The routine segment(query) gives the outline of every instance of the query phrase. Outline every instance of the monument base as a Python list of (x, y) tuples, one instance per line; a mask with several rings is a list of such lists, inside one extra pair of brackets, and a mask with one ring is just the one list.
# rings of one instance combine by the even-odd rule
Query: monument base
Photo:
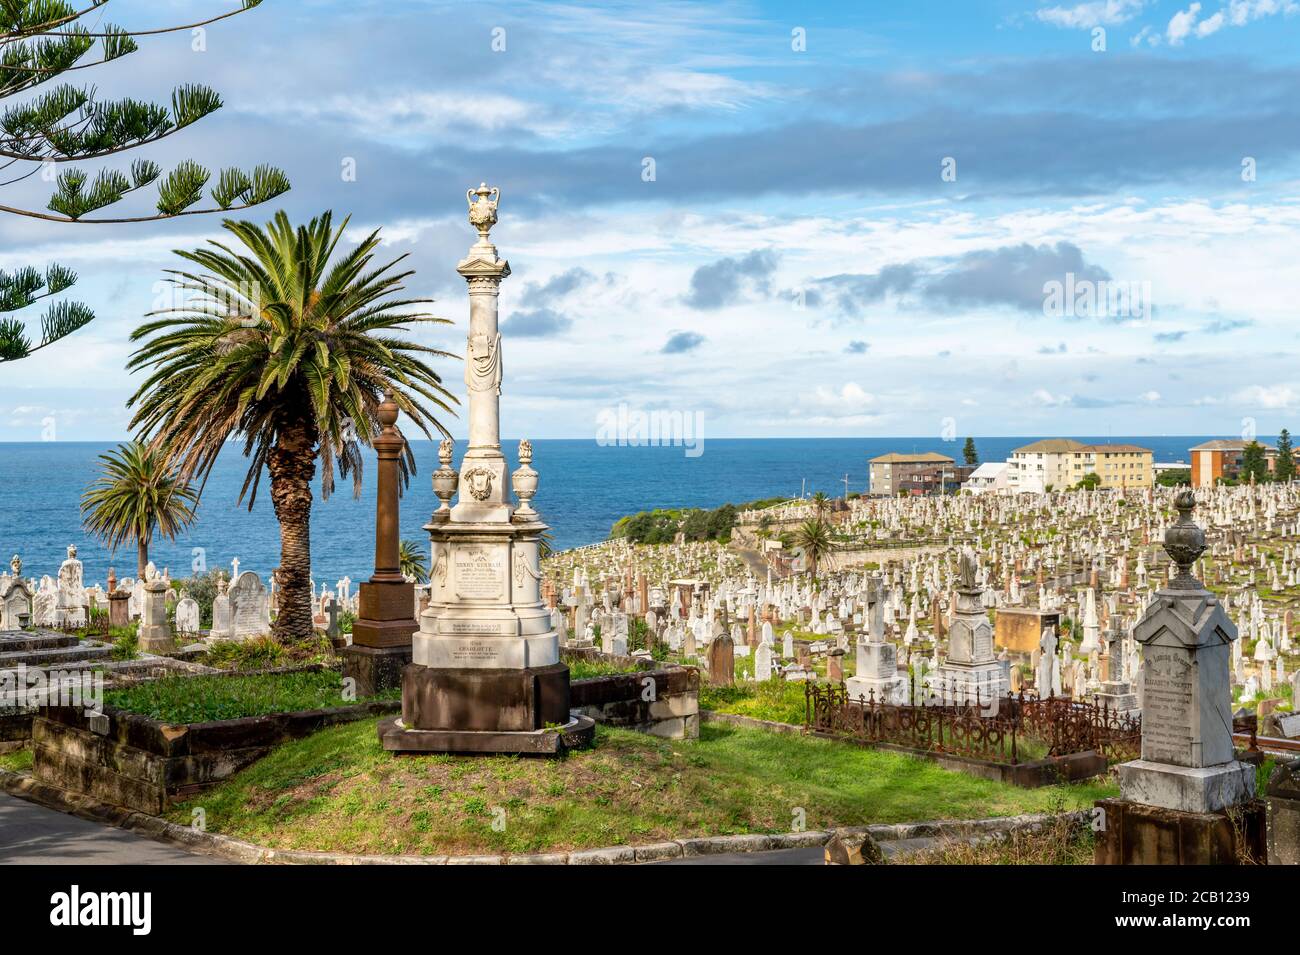
[(590, 745), (594, 737), (595, 723), (590, 717), (571, 715), (567, 723), (530, 731), (423, 730), (406, 727), (402, 718), (394, 717), (380, 723), (378, 729), (379, 740), (386, 751), (400, 753), (452, 753), (560, 755)]
[(1266, 857), (1265, 812), (1263, 803), (1257, 800), (1247, 801), (1229, 811), (1210, 813), (1181, 812), (1121, 799), (1106, 799), (1095, 802), (1103, 825), (1096, 832), (1094, 863), (1098, 865), (1217, 865), (1262, 864)]
[(486, 668), (434, 668), (412, 663), (404, 668), (402, 683), (402, 719), (405, 726), (415, 730), (443, 730), (493, 732), (530, 732), (570, 722), (569, 667), (563, 663), (520, 669)]
[(855, 677), (845, 679), (845, 687), (849, 700), (853, 702), (865, 701), (901, 705), (908, 703), (908, 681), (906, 677), (884, 678)]
[(954, 664), (946, 663), (925, 676), (925, 685), (929, 698), (943, 704), (963, 706), (971, 705), (990, 706), (1008, 694), (1010, 686), (1008, 666), (1001, 660), (978, 664)]
[(1255, 796), (1255, 767), (1237, 761), (1204, 768), (1183, 767), (1139, 759), (1118, 766), (1121, 794), (1124, 800), (1180, 812), (1195, 813), (1214, 813), (1250, 800)]
[(1128, 683), (1121, 682), (1102, 682), (1100, 690), (1095, 696), (1096, 705), (1105, 707), (1110, 713), (1125, 716), (1140, 711), (1136, 695), (1130, 688)]
[(148, 627), (141, 627), (138, 639), (139, 650), (146, 653), (163, 654), (174, 652), (176, 646), (174, 637), (163, 628), (158, 628), (159, 633), (150, 633)]
[(354, 644), (343, 647), (337, 652), (343, 660), (343, 677), (354, 679), (357, 698), (372, 696), (384, 691), (401, 687), (404, 668), (412, 661), (411, 646), (381, 647), (361, 646)]

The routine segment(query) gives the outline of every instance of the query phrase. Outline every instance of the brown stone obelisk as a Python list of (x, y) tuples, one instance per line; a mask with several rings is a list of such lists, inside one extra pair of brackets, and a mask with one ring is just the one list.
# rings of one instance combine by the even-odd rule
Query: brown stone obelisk
[(405, 446), (405, 441), (395, 428), (399, 409), (390, 394), (378, 407), (382, 432), (372, 441), (378, 456), (376, 505), (375, 570), (370, 580), (359, 586), (359, 615), (353, 626), (351, 645), (342, 651), (344, 659), (344, 676), (355, 679), (358, 697), (401, 686), (401, 670), (412, 658), (412, 634), (419, 628), (414, 616), (414, 584), (402, 577), (399, 558), (399, 457)]

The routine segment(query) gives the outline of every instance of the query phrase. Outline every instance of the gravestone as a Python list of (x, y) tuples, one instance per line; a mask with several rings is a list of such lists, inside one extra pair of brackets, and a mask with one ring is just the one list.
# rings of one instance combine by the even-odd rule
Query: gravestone
[(1232, 864), (1246, 855), (1264, 856), (1263, 808), (1255, 800), (1255, 767), (1236, 760), (1232, 740), (1231, 645), (1239, 633), (1217, 598), (1192, 575), (1192, 566), (1205, 549), (1205, 532), (1191, 520), (1196, 497), (1186, 488), (1174, 498), (1180, 519), (1166, 530), (1164, 546), (1176, 569), (1168, 585), (1160, 589), (1133, 628), (1133, 637), (1144, 649), (1141, 675), (1143, 720), (1141, 758), (1118, 766), (1121, 798), (1099, 801), (1106, 823), (1096, 842), (1096, 862), (1104, 864)]
[(231, 635), (237, 638), (267, 634), (270, 630), (269, 607), (269, 597), (266, 587), (254, 571), (242, 571), (228, 590), (231, 618)]
[(758, 682), (767, 682), (772, 678), (773, 670), (772, 661), (773, 656), (771, 644), (762, 641), (754, 653), (755, 662), (754, 667), (754, 679)]
[(187, 594), (183, 594), (177, 603), (175, 611), (175, 628), (178, 633), (193, 635), (200, 631), (201, 619), (199, 603)]
[(213, 603), (213, 621), (209, 636), (219, 639), (231, 639), (234, 635), (232, 617), (232, 606), (228, 591), (229, 584), (223, 575), (218, 580), (218, 591)]
[(709, 681), (710, 685), (719, 686), (730, 686), (734, 684), (734, 642), (728, 634), (724, 633), (716, 637), (710, 642), (707, 652)]

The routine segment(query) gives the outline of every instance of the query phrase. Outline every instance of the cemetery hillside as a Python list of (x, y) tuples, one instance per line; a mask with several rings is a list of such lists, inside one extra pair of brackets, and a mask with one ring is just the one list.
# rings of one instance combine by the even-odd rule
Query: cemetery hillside
[[(0, 645), (0, 864), (29, 866), (6, 893), (9, 934), (184, 945), (233, 902), (274, 908), (254, 929), (259, 943), (361, 947), (431, 916), (538, 930), (524, 906), (627, 919), (605, 901), (634, 866), (855, 866), (888, 919), (933, 946), (966, 946), (976, 906), (996, 945), (1013, 938), (1149, 939), (1172, 927), (1238, 946), (1294, 936), (1294, 886), (1277, 867), (1300, 865), (1300, 488), (1295, 355), (1300, 0), (1029, 0), (872, 4), (552, 2), (0, 0), (0, 221)], [(610, 866), (597, 886), (573, 867), (562, 885), (519, 868)], [(366, 866), (359, 893), (337, 866)]]

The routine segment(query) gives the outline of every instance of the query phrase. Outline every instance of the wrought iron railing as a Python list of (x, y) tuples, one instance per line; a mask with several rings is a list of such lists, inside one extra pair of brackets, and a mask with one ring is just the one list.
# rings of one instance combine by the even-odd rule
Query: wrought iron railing
[(870, 693), (864, 698), (852, 699), (843, 684), (805, 683), (805, 728), (812, 733), (1011, 764), (1093, 750), (1112, 760), (1135, 758), (1140, 751), (1141, 719), (1116, 712), (1103, 705), (1054, 697), (1039, 699), (1023, 692), (989, 701), (951, 702), (955, 696), (938, 694), (914, 703), (894, 703)]

